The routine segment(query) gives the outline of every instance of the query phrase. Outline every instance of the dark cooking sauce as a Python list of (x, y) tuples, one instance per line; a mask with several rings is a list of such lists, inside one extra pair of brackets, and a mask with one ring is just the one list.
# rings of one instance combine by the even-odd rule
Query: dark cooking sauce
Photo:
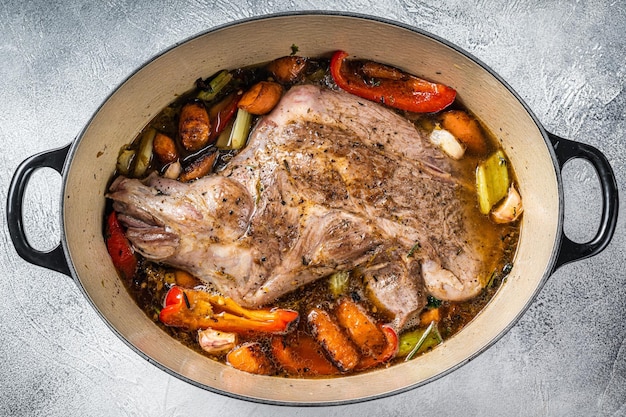
[[(426, 310), (438, 309), (438, 317), (434, 326), (443, 340), (451, 337), (465, 326), (482, 310), (505, 280), (513, 261), (519, 234), (519, 221), (502, 224), (497, 224), (476, 210), (469, 210), (470, 216), (467, 221), (475, 223), (484, 233), (483, 240), (495, 243), (485, 248), (484, 258), (489, 261), (484, 267), (487, 277), (484, 288), (479, 295), (470, 300), (461, 302), (443, 301), (430, 297)], [(217, 360), (224, 361), (227, 353), (209, 354), (199, 347), (197, 332), (163, 325), (159, 319), (166, 293), (176, 282), (173, 268), (146, 260), (138, 255), (138, 267), (133, 279), (123, 281), (130, 294), (144, 313), (166, 332), (191, 348)], [(361, 282), (357, 279), (350, 279), (341, 296), (331, 293), (327, 279), (320, 279), (284, 296), (272, 305), (301, 312), (297, 330), (309, 334), (305, 312), (314, 307), (329, 307), (335, 305), (339, 297), (347, 297), (363, 306), (372, 317), (381, 324), (388, 320), (368, 299)], [(477, 165), (488, 156), (499, 148), (497, 139), (485, 130), (487, 149), (484, 155), (466, 154), (461, 160), (454, 162), (455, 174), (468, 180), (472, 187), (461, 187), (460, 198), (470, 207), (476, 206), (476, 192), (473, 183)], [(199, 91), (207, 87), (208, 80), (198, 80), (196, 89), (183, 95), (163, 110), (154, 118), (146, 129), (152, 128), (173, 138), (178, 136), (178, 121), (182, 106), (197, 96)], [(216, 102), (238, 90), (245, 90), (259, 80), (271, 77), (263, 65), (231, 71), (234, 81), (211, 102)], [(337, 88), (328, 70), (328, 59), (311, 59), (303, 74), (297, 81), (284, 83), (286, 89), (296, 83), (313, 83), (333, 89)], [(223, 169), (238, 150), (216, 150), (214, 145), (208, 145), (199, 150), (188, 151), (178, 146), (182, 167), (210, 152), (216, 152), (217, 156), (214, 165), (214, 172)], [(439, 122), (438, 114), (425, 114), (405, 113), (406, 117), (426, 136)], [(267, 348), (270, 342), (268, 336), (260, 334), (240, 335), (239, 344), (249, 341), (258, 341)], [(163, 175), (169, 166), (153, 158), (144, 175), (156, 171)], [(126, 151), (138, 152), (143, 132), (127, 146)], [(469, 113), (457, 100), (447, 109), (459, 109)], [(387, 366), (396, 362), (404, 361), (406, 357), (398, 357), (380, 366)], [(276, 374), (286, 376), (290, 374), (277, 368)], [(208, 288), (198, 281), (198, 288)], [(424, 324), (418, 324), (416, 328), (424, 328)]]

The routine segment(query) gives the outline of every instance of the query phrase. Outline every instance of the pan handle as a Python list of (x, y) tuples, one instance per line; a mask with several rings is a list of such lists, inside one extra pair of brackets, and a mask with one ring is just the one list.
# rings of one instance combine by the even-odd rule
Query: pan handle
[(18, 254), (25, 260), (33, 264), (72, 276), (60, 242), (54, 249), (46, 252), (38, 250), (32, 247), (28, 241), (25, 234), (22, 215), (24, 191), (33, 173), (38, 169), (48, 167), (53, 169), (62, 174), (64, 164), (71, 145), (69, 144), (64, 147), (40, 153), (32, 156), (23, 161), (18, 167), (12, 179), (7, 198), (7, 224), (13, 244)]
[(618, 192), (616, 180), (614, 173), (605, 155), (593, 146), (565, 139), (548, 132), (549, 137), (554, 148), (561, 171), (565, 163), (574, 158), (579, 158), (590, 162), (599, 178), (602, 197), (602, 209), (600, 225), (594, 238), (587, 242), (577, 243), (571, 240), (562, 232), (561, 244), (554, 270), (570, 262), (593, 256), (603, 251), (612, 239), (616, 226), (618, 214)]

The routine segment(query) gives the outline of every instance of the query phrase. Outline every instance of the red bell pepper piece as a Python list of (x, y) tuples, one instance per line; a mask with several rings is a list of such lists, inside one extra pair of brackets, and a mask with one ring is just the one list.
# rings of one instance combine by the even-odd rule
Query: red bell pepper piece
[(238, 108), (237, 106), (241, 97), (242, 96), (234, 92), (212, 107), (209, 112), (209, 116), (211, 121), (210, 142), (217, 140), (217, 138), (234, 116)]
[(456, 91), (450, 87), (440, 84), (430, 82), (381, 64), (376, 64), (379, 70), (377, 76), (373, 77), (366, 74), (356, 66), (346, 65), (345, 60), (349, 53), (340, 50), (333, 54), (330, 64), (330, 72), (337, 86), (350, 93), (369, 100), (378, 102), (397, 109), (421, 113), (436, 112), (442, 110), (454, 102), (456, 95)]
[(182, 289), (178, 286), (173, 286), (166, 295), (164, 305), (159, 316), (160, 321), (165, 325), (184, 328), (188, 330), (195, 330), (211, 328), (215, 330), (237, 333), (254, 332), (281, 333), (287, 332), (298, 318), (298, 313), (292, 310), (280, 309), (264, 309), (252, 310), (241, 307), (230, 298), (211, 294), (201, 290)]
[(386, 347), (380, 355), (372, 356), (363, 356), (354, 370), (365, 370), (393, 359), (398, 351), (399, 345), (399, 338), (397, 332), (391, 327), (387, 325), (382, 325), (381, 329), (385, 336), (387, 341)]
[(118, 220), (116, 211), (112, 211), (107, 220), (105, 238), (108, 252), (115, 267), (126, 280), (132, 280), (136, 271), (138, 260), (128, 240), (125, 235), (124, 231)]

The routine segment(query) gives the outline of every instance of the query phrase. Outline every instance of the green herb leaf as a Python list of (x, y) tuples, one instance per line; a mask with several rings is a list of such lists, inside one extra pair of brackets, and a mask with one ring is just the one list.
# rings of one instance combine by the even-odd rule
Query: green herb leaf
[(404, 361), (409, 361), (417, 355), (425, 352), (443, 342), (443, 340), (438, 330), (437, 323), (438, 322), (432, 321), (426, 329), (420, 329), (402, 334), (400, 338), (400, 345), (399, 347), (398, 356), (406, 356)]
[(427, 307), (430, 309), (435, 308), (437, 308), (442, 305), (442, 301), (431, 295), (430, 295), (428, 296), (427, 297)]
[(413, 256), (415, 252), (421, 248), (421, 246), (419, 242), (417, 242), (410, 250), (407, 255), (407, 258), (409, 258)]

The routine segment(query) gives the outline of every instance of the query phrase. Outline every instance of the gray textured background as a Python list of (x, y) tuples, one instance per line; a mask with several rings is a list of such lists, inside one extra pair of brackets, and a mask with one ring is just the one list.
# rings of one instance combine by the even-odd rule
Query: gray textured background
[[(343, 1), (171, 1), (118, 0), (83, 2), (1, 0), (0, 5), (0, 170), (0, 194), (5, 201), (9, 182), (18, 162), (35, 153), (64, 145), (73, 139), (112, 89), (140, 65), (169, 46), (211, 27), (241, 18), (273, 12), (320, 9), (342, 10), (376, 15), (414, 25), (453, 42), (493, 68), (521, 95), (550, 132), (596, 146), (605, 153), (615, 168), (621, 194), (626, 183), (626, 4), (622, 1), (507, 0), (469, 2), (465, 0)], [(167, 375), (139, 357), (112, 334), (68, 277), (27, 264), (17, 256), (10, 242), (4, 212), (1, 218), (0, 285), (0, 415), (21, 416), (281, 416), (285, 415), (376, 416), (626, 416), (626, 294), (624, 210), (609, 249), (596, 257), (563, 267), (550, 278), (534, 304), (511, 331), (485, 353), (453, 373), (423, 387), (385, 399), (341, 407), (296, 409), (248, 403), (206, 392)], [(598, 181), (588, 164), (577, 160), (565, 168), (566, 233), (577, 241), (589, 240), (597, 227), (600, 209)], [(34, 174), (25, 199), (25, 220), (30, 237), (39, 249), (50, 249), (58, 243), (60, 177), (47, 168)]]

